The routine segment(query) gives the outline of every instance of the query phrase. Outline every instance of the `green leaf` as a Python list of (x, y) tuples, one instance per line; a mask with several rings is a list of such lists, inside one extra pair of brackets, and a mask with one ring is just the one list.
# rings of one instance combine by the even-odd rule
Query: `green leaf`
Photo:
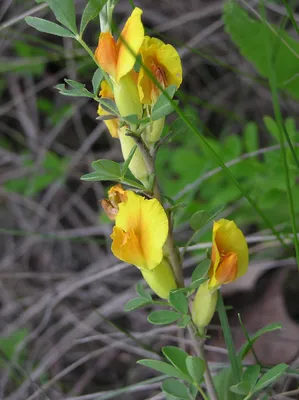
[[(299, 61), (298, 57), (299, 51), (299, 42), (291, 37), (288, 33), (278, 28), (263, 21), (255, 20), (249, 17), (247, 12), (238, 5), (236, 1), (231, 1), (227, 2), (224, 8), (224, 19), (226, 31), (229, 33), (233, 41), (238, 45), (243, 56), (253, 63), (257, 70), (263, 77), (268, 78), (271, 74), (269, 68), (274, 69), (273, 73), (276, 76), (278, 88), (286, 90), (297, 99), (299, 98), (299, 78), (298, 74), (299, 68)], [(270, 64), (267, 57), (268, 53), (266, 46), (275, 49), (275, 58), (274, 62)]]
[(194, 213), (190, 219), (190, 225), (193, 230), (196, 231), (200, 229), (204, 226), (205, 226), (208, 221), (210, 216), (208, 212), (204, 210), (199, 210), (201, 211), (197, 211), (195, 214)]
[(211, 264), (211, 260), (210, 259), (206, 259), (199, 263), (199, 264), (195, 269), (192, 274), (192, 283), (191, 287), (194, 287), (194, 283), (196, 287), (196, 283), (197, 284), (199, 285), (204, 282), (208, 272)]
[(121, 169), (122, 173), (122, 176), (126, 176), (124, 175), (126, 174), (132, 159), (137, 149), (137, 144), (135, 144), (132, 148), (130, 152)]
[(100, 87), (101, 83), (103, 79), (103, 74), (101, 69), (99, 67), (94, 73), (92, 79), (92, 84), (94, 96), (98, 96), (99, 95)]
[(95, 171), (95, 172), (90, 173), (82, 176), (81, 178), (82, 180), (91, 181), (112, 181), (119, 180), (122, 175), (121, 172), (121, 168), (119, 164), (113, 161), (109, 160), (102, 159), (102, 160), (93, 161), (92, 166)]
[(178, 311), (184, 314), (186, 314), (188, 311), (188, 302), (184, 293), (185, 292), (183, 292), (179, 290), (172, 290), (169, 296), (169, 301), (172, 307)]
[(232, 385), (230, 388), (231, 392), (232, 392), (239, 395), (247, 395), (250, 391), (250, 384), (247, 382), (241, 382), (235, 385)]
[(100, 104), (104, 110), (110, 112), (115, 115), (120, 116), (120, 114), (115, 103), (112, 99), (108, 98), (104, 98), (102, 97), (99, 101)]
[(72, 87), (67, 89), (64, 84), (59, 84), (54, 87), (58, 90), (60, 94), (68, 96), (83, 97), (94, 98), (94, 95), (85, 88), (85, 85), (79, 82), (74, 81), (66, 79), (65, 78), (65, 82), (69, 84)]
[[(7, 359), (7, 360), (12, 361), (13, 361), (17, 348), (20, 343), (24, 341), (24, 339), (28, 336), (29, 332), (26, 328), (22, 328), (24, 329), (19, 329), (13, 332), (8, 336), (0, 336), (0, 348), (3, 353)], [(22, 359), (23, 355), (24, 357), (25, 349), (21, 352), (20, 356)], [(1, 359), (0, 361), (0, 367), (2, 364)], [(15, 360), (14, 360), (15, 363), (17, 361)]]
[[(172, 105), (164, 94), (165, 93), (161, 93), (161, 94), (158, 98), (152, 109), (151, 119), (154, 121), (164, 117), (172, 112), (174, 109)], [(170, 97), (172, 98), (177, 89), (175, 85), (171, 85), (166, 89), (165, 90)]]
[(282, 329), (282, 325), (277, 323), (273, 323), (266, 326), (257, 331), (254, 335), (250, 336), (250, 343), (248, 342), (245, 343), (241, 348), (238, 355), (239, 359), (241, 360), (247, 355), (251, 348), (251, 344), (252, 346), (256, 340), (262, 335), (276, 330)]
[(215, 219), (224, 209), (225, 207), (226, 206), (222, 204), (216, 207), (210, 212), (210, 216), (208, 222)]
[(257, 383), (254, 388), (254, 392), (255, 392), (259, 391), (268, 386), (280, 378), (283, 373), (287, 370), (288, 366), (287, 364), (283, 363), (279, 364), (267, 371)]
[(124, 311), (126, 311), (126, 312), (134, 310), (147, 305), (151, 303), (151, 301), (149, 301), (143, 298), (134, 298), (132, 299), (131, 299), (126, 303), (124, 307)]
[(191, 321), (191, 317), (187, 314), (183, 316), (177, 323), (178, 327), (182, 328), (186, 328), (190, 322)]
[(55, 23), (39, 18), (29, 16), (25, 18), (26, 23), (37, 30), (46, 33), (51, 34), (62, 37), (70, 37), (74, 38), (75, 36), (73, 33), (61, 26)]
[(189, 397), (188, 391), (185, 385), (179, 381), (173, 378), (165, 380), (162, 384), (162, 390), (166, 393), (171, 395), (179, 399), (190, 400), (190, 395)]
[(115, 119), (118, 117), (114, 115), (102, 115), (95, 118), (98, 120), (104, 121), (109, 120)]
[(178, 320), (181, 316), (179, 313), (173, 311), (163, 310), (157, 310), (159, 311), (154, 311), (148, 315), (148, 320), (150, 323), (159, 325), (172, 323)]
[(69, 28), (73, 33), (77, 34), (76, 20), (74, 4), (74, 0), (45, 0), (45, 1), (49, 6), (54, 13), (57, 20), (59, 22), (63, 25)]
[(200, 384), (203, 378), (204, 372), (205, 372), (206, 366), (205, 362), (201, 358), (197, 357), (188, 356), (186, 360), (186, 364), (188, 372), (196, 384)]
[(274, 119), (269, 116), (264, 116), (263, 119), (263, 121), (269, 133), (277, 140), (279, 140), (279, 131), (276, 123)]
[(140, 282), (136, 285), (136, 289), (137, 295), (138, 293), (140, 297), (149, 301), (153, 300), (152, 299), (152, 298), (149, 292), (146, 291), (143, 285), (144, 284)]
[(139, 119), (137, 115), (133, 114), (134, 115), (130, 115), (123, 117), (122, 116), (122, 121), (123, 120), (130, 124), (137, 125), (142, 125), (146, 124), (150, 122), (150, 118), (148, 117), (140, 119)]
[(96, 18), (99, 14), (103, 7), (107, 2), (107, 0), (89, 0), (89, 1), (84, 10), (83, 13), (80, 25), (80, 36), (82, 37), (83, 33), (89, 22)]
[(236, 398), (234, 394), (230, 391), (230, 387), (233, 383), (232, 377), (232, 373), (231, 368), (224, 368), (218, 374), (213, 377), (214, 384), (218, 395), (218, 399), (221, 400), (236, 400)]
[(188, 356), (186, 352), (179, 348), (175, 346), (165, 346), (161, 349), (165, 357), (170, 361), (172, 365), (181, 371), (185, 374), (189, 375), (188, 372), (186, 365), (186, 360)]
[(190, 383), (192, 383), (192, 379), (186, 374), (177, 369), (173, 366), (167, 363), (161, 361), (148, 359), (145, 359), (137, 361), (137, 363), (167, 375), (176, 378), (181, 379)]
[(247, 124), (246, 124), (244, 132), (244, 141), (245, 151), (248, 152), (252, 152), (257, 150), (259, 146), (258, 135), (258, 131), (256, 123), (252, 122), (251, 122)]
[(247, 382), (250, 386), (250, 391), (254, 386), (259, 376), (260, 372), (261, 369), (259, 365), (252, 365), (248, 367), (247, 368), (243, 373), (242, 376), (242, 380), (243, 382)]

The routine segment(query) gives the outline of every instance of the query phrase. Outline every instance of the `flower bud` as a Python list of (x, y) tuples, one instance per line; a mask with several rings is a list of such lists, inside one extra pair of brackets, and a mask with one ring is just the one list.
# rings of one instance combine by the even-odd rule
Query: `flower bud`
[(211, 292), (209, 289), (209, 282), (207, 281), (200, 285), (198, 290), (194, 299), (192, 310), (192, 318), (194, 323), (197, 327), (200, 333), (203, 334), (206, 327), (210, 322), (214, 314), (216, 307), (218, 291)]
[(165, 118), (161, 118), (153, 122), (146, 126), (144, 133), (143, 132), (142, 137), (144, 141), (149, 149), (152, 149), (154, 145), (160, 138), (164, 128), (165, 122)]
[(163, 259), (161, 263), (158, 266), (151, 270), (141, 269), (143, 277), (150, 287), (160, 298), (164, 299), (168, 299), (171, 290), (176, 289), (177, 286), (173, 272), (167, 260)]

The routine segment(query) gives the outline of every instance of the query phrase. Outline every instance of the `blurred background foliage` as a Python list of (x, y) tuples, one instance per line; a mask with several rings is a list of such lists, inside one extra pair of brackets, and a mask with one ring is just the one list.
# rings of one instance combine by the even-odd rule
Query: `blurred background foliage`
[[(188, 347), (188, 342), (176, 328), (149, 328), (144, 310), (124, 315), (123, 305), (132, 295), (134, 286), (140, 277), (135, 269), (116, 262), (109, 250), (111, 227), (100, 208), (99, 201), (105, 196), (109, 183), (82, 182), (79, 177), (91, 171), (90, 163), (101, 158), (122, 162), (118, 141), (111, 138), (103, 123), (96, 120), (97, 105), (92, 99), (61, 96), (54, 87), (69, 78), (83, 83), (92, 91), (91, 79), (96, 67), (78, 43), (68, 38), (60, 38), (35, 31), (24, 23), (25, 16), (31, 15), (55, 21), (46, 3), (29, 0), (3, 0), (0, 4), (0, 134), (0, 255), (0, 312), (2, 323), (0, 343), (1, 360), (0, 398), (15, 399), (137, 399), (154, 398), (160, 385), (155, 380), (146, 382), (150, 375), (134, 362), (171, 341)], [(292, 231), (285, 177), (279, 144), (279, 133), (273, 113), (272, 98), (268, 80), (270, 67), (275, 71), (285, 129), (294, 149), (286, 151), (296, 223), (299, 215), (298, 167), (294, 153), (298, 157), (299, 42), (296, 29), (280, 1), (265, 1), (267, 24), (263, 20), (262, 10), (257, 2), (243, 1), (192, 0), (171, 2), (164, 0), (154, 5), (150, 0), (141, 0), (135, 3), (144, 10), (143, 19), (149, 33), (175, 46), (181, 55), (185, 78), (177, 96), (187, 117), (197, 128), (279, 232), (289, 235)], [(175, 211), (176, 238), (183, 247), (193, 233), (188, 223), (192, 214), (199, 209), (213, 210), (221, 205), (223, 216), (237, 221), (247, 235), (261, 238), (251, 246), (251, 269), (245, 286), (236, 286), (226, 294), (237, 312), (243, 309), (245, 324), (250, 332), (269, 322), (282, 321), (291, 342), (287, 350), (275, 352), (275, 346), (283, 337), (272, 337), (272, 348), (261, 347), (261, 358), (271, 365), (275, 353), (280, 361), (290, 362), (298, 350), (298, 279), (294, 274), (294, 250), (292, 244), (283, 250), (276, 240), (267, 241), (262, 238), (270, 231), (225, 173), (200, 138), (196, 136), (174, 114), (168, 118), (164, 134), (168, 138), (158, 150), (156, 161), (158, 179), (166, 197), (180, 204)], [(210, 244), (211, 232), (207, 228), (195, 240), (203, 246), (186, 256), (185, 265), (187, 278)], [(215, 320), (210, 357), (215, 369), (226, 363), (218, 327)], [(131, 9), (130, 1), (121, 0), (116, 8), (115, 22), (122, 25)], [(99, 25), (96, 20), (87, 27), (85, 39), (93, 50), (97, 45)], [(76, 0), (77, 21), (86, 5), (86, 0)], [(240, 325), (232, 318), (237, 344), (241, 344)], [(299, 14), (295, 1), (292, 5), (296, 21)], [(274, 48), (270, 65), (267, 53), (269, 47)], [(249, 304), (255, 308), (255, 318), (250, 314)], [(275, 295), (269, 294), (269, 287), (276, 288)], [(144, 380), (136, 389), (134, 384)], [(270, 299), (273, 305), (267, 309)]]

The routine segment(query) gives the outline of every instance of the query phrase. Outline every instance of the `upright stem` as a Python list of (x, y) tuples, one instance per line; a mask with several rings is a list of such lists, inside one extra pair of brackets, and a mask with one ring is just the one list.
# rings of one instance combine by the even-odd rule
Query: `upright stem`
[(198, 356), (205, 362), (206, 366), (204, 374), (204, 379), (206, 386), (208, 394), (209, 394), (210, 400), (218, 400), (218, 396), (215, 388), (211, 372), (208, 363), (206, 359), (204, 348), (204, 344), (205, 340), (201, 338), (197, 335), (197, 330), (194, 324), (192, 323), (188, 325), (188, 330), (191, 337), (192, 343), (195, 350)]
[[(184, 281), (181, 264), (180, 258), (176, 248), (174, 242), (172, 234), (172, 229), (169, 229), (168, 237), (165, 245), (168, 251), (169, 255), (170, 262), (174, 273), (177, 284), (180, 287), (184, 287)], [(133, 136), (143, 156), (149, 175), (155, 174), (154, 161), (144, 143), (140, 137)], [(161, 203), (161, 194), (157, 180), (156, 175), (153, 184), (153, 193), (154, 197), (158, 199)], [(171, 221), (168, 222), (171, 228)]]
[[(205, 361), (206, 367), (204, 375), (207, 391), (211, 400), (218, 400), (217, 393), (213, 381), (211, 372), (209, 368), (208, 363), (205, 356), (204, 347), (204, 340), (197, 335), (197, 331), (195, 326), (191, 323), (192, 324), (187, 326), (190, 333), (195, 350), (198, 356)], [(174, 273), (176, 281), (179, 287), (184, 287), (184, 279), (182, 271), (182, 266), (180, 256), (177, 250), (174, 242), (172, 233), (172, 229), (169, 229), (169, 234), (166, 243), (166, 247), (168, 251), (169, 255), (170, 262)], [(145, 163), (147, 167), (149, 175), (155, 174), (154, 161), (144, 143), (141, 138), (134, 135), (132, 135), (136, 142), (144, 158)], [(156, 177), (155, 176), (153, 186), (153, 195), (161, 202), (161, 195), (160, 191)]]

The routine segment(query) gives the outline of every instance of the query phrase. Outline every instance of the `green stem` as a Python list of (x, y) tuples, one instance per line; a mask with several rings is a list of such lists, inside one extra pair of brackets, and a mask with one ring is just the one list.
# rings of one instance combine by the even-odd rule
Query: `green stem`
[(295, 19), (294, 20), (293, 12), (287, 0), (282, 0), (282, 2), (286, 8), (290, 19), (298, 35), (299, 35), (299, 29)]
[[(192, 323), (192, 327), (188, 326), (189, 331), (196, 351), (199, 356), (205, 361), (206, 367), (204, 377), (208, 392), (211, 400), (216, 400), (218, 399), (216, 391), (208, 364), (205, 357), (204, 346), (204, 340), (198, 337), (195, 326)], [(184, 279), (183, 275), (182, 270), (181, 260), (173, 239), (172, 229), (170, 228), (167, 240), (165, 246), (169, 254), (170, 261), (175, 277), (177, 283), (179, 287), (184, 287)], [(154, 161), (142, 139), (142, 138), (136, 135), (132, 135), (142, 154), (148, 171), (149, 175), (155, 174)], [(153, 194), (161, 203), (161, 195), (159, 187), (157, 180), (155, 175), (153, 186)], [(170, 221), (169, 220), (170, 227), (171, 227)]]
[(217, 308), (218, 313), (225, 341), (228, 352), (229, 358), (231, 365), (234, 384), (238, 384), (241, 380), (241, 370), (242, 368), (238, 359), (231, 332), (230, 326), (228, 320), (221, 292), (219, 291), (218, 297)]
[(206, 359), (204, 348), (204, 344), (205, 340), (203, 338), (199, 337), (197, 333), (197, 329), (193, 323), (191, 322), (188, 326), (188, 328), (191, 338), (193, 345), (198, 356), (204, 361), (206, 366), (204, 374), (204, 379), (209, 396), (210, 400), (218, 400), (218, 396), (215, 388), (211, 372), (208, 363)]
[[(184, 280), (182, 270), (181, 261), (173, 239), (170, 218), (169, 219), (169, 232), (165, 246), (168, 252), (169, 256), (170, 263), (172, 267), (178, 287), (184, 287)], [(149, 176), (155, 175), (153, 186), (153, 196), (161, 202), (161, 194), (160, 190), (155, 173), (154, 161), (141, 137), (140, 136), (132, 135), (141, 152), (147, 168)]]
[(200, 386), (197, 386), (197, 388), (199, 392), (203, 398), (205, 400), (210, 400), (208, 398)]
[[(274, 53), (272, 48), (272, 54), (269, 54), (268, 60), (269, 62), (269, 83), (271, 88), (272, 98), (274, 113), (278, 129), (279, 135), (279, 139), (283, 164), (289, 207), (289, 211), (290, 215), (295, 247), (297, 266), (299, 270), (299, 240), (297, 235), (297, 231), (295, 211), (293, 198), (291, 185), (291, 181), (286, 151), (284, 140), (284, 133), (286, 130), (284, 125), (279, 103), (278, 91), (277, 86), (277, 80), (275, 71), (272, 65)], [(293, 147), (291, 142), (290, 148), (292, 152)]]

